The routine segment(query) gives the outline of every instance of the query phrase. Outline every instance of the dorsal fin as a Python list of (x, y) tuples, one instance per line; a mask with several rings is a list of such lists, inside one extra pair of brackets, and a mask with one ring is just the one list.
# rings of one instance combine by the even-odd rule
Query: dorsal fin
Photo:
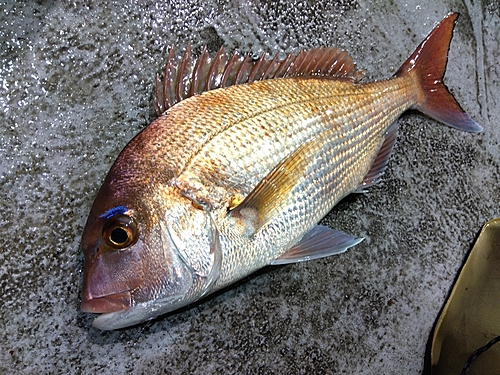
[(290, 53), (282, 60), (278, 60), (278, 53), (271, 59), (267, 59), (264, 53), (257, 59), (253, 59), (250, 52), (244, 55), (237, 51), (227, 55), (222, 46), (214, 58), (210, 57), (205, 47), (197, 60), (192, 58), (190, 44), (181, 57), (176, 55), (173, 47), (170, 48), (164, 72), (163, 81), (158, 74), (156, 80), (156, 96), (154, 104), (157, 115), (159, 116), (176, 103), (191, 96), (209, 90), (262, 80), (290, 77), (317, 77), (356, 80), (360, 77), (355, 70), (355, 64), (347, 52), (331, 47), (322, 47), (311, 49), (306, 51), (302, 50), (297, 54)]

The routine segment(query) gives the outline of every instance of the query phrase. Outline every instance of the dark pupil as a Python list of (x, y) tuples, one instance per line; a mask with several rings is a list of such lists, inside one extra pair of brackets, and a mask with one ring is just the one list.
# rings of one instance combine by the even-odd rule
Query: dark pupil
[(113, 229), (110, 236), (110, 240), (115, 243), (118, 244), (122, 244), (128, 241), (128, 236), (127, 231), (122, 228), (118, 227), (114, 229)]

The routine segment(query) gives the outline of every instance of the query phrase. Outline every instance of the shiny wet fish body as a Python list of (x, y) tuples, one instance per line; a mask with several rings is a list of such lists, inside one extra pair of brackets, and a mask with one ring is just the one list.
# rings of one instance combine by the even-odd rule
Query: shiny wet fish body
[(269, 264), (284, 264), (339, 254), (362, 240), (317, 224), (343, 197), (355, 191), (361, 191), (378, 182), (385, 169), (397, 135), (396, 119), (409, 108), (414, 108), (448, 125), (464, 131), (477, 132), (482, 128), (462, 111), (442, 82), (448, 48), (457, 14), (449, 14), (430, 34), (392, 79), (369, 83), (357, 83), (358, 75), (349, 56), (339, 49), (319, 48), (280, 60), (275, 59), (252, 61), (237, 54), (226, 56), (221, 52), (211, 61), (205, 51), (195, 63), (187, 52), (177, 65), (171, 53), (166, 67), (164, 82), (158, 85), (156, 108), (162, 115), (134, 138), (121, 153), (105, 180), (91, 210), (82, 241), (85, 259), (82, 311), (103, 313), (93, 324), (100, 329), (116, 329), (139, 323), (184, 306), (236, 281)]

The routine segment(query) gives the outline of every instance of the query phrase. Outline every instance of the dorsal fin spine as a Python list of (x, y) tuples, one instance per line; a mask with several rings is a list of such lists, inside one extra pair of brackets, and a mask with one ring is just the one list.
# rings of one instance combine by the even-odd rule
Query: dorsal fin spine
[(234, 50), (233, 54), (226, 65), (226, 66), (222, 74), (221, 81), (221, 87), (227, 87), (227, 81), (229, 77), (231, 70), (234, 65), (235, 61), (239, 58), (239, 54), (235, 51)]
[(273, 66), (276, 64), (279, 53), (276, 53), (272, 60), (270, 62), (263, 74), (262, 79), (267, 79), (271, 78), (271, 74)]
[(307, 55), (308, 55), (306, 51), (306, 55), (302, 64), (304, 66), (301, 66), (300, 71), (305, 75), (309, 75), (311, 72), (311, 66), (315, 61), (312, 59), (311, 58), (308, 62)]
[(273, 79), (280, 76), (282, 73), (283, 70), (284, 72), (285, 67), (290, 59), (292, 55), (291, 51), (286, 57), (285, 59), (281, 61), (275, 72), (271, 78)]
[(241, 82), (241, 77), (245, 69), (244, 68), (249, 62), (251, 60), (250, 55), (251, 52), (249, 51), (245, 56), (245, 57), (240, 66), (235, 77), (235, 84), (237, 84)]
[(291, 63), (288, 68), (284, 74), (284, 77), (289, 77), (295, 75), (297, 71), (297, 69), (302, 63), (304, 59), (304, 54), (305, 54), (304, 50), (300, 50), (298, 54), (295, 59), (292, 60)]
[(219, 50), (210, 67), (209, 72), (207, 76), (207, 81), (205, 86), (206, 90), (210, 90), (215, 87), (215, 82), (216, 76), (218, 73), (217, 69), (224, 51), (223, 47), (222, 46)]
[(202, 63), (204, 63), (205, 54), (203, 52), (206, 50), (203, 50), (200, 56), (197, 60), (196, 62), (192, 73), (191, 82), (189, 93), (190, 97), (196, 93), (196, 89), (199, 84), (199, 68)]
[(261, 55), (258, 59), (252, 59), (251, 51), (245, 54), (241, 54), (236, 51), (231, 55), (225, 53), (224, 48), (220, 48), (215, 57), (211, 59), (206, 48), (203, 49), (198, 59), (193, 59), (190, 45), (188, 45), (184, 53), (176, 57), (174, 47), (170, 48), (165, 68), (163, 82), (157, 74), (156, 81), (156, 97), (154, 105), (158, 115), (160, 115), (173, 105), (180, 101), (204, 91), (262, 80), (292, 77), (313, 77), (350, 79), (354, 82), (355, 72), (355, 66), (350, 55), (338, 49), (329, 47), (320, 47), (306, 51), (302, 50), (296, 55), (289, 53), (283, 60), (279, 60), (277, 53), (272, 59), (266, 59), (265, 54)]
[(261, 56), (250, 72), (246, 81), (247, 82), (252, 82), (256, 76), (258, 71), (262, 65), (263, 62), (265, 58), (265, 54), (262, 54)]
[(191, 60), (191, 51), (190, 44), (188, 44), (188, 46), (181, 61), (181, 63), (177, 74), (176, 91), (175, 89), (176, 98), (177, 102), (181, 101), (183, 97), (181, 96), (184, 94), (185, 86), (184, 80), (186, 68), (188, 64)]
[(334, 54), (330, 55), (332, 56), (328, 56), (327, 60), (325, 62), (325, 66), (329, 66), (329, 67), (326, 72), (326, 74), (329, 74), (330, 70), (333, 69), (336, 63), (337, 60), (338, 62), (338, 56), (337, 56)]
[(164, 96), (166, 104), (164, 107), (169, 107), (173, 105), (174, 103), (169, 99), (171, 99), (169, 94), (168, 96), (169, 87), (168, 82), (171, 82), (172, 78), (173, 63), (174, 55), (174, 48), (173, 45), (170, 49), (168, 58), (167, 63), (165, 68), (164, 79), (165, 84), (164, 87)]
[(313, 75), (315, 73), (320, 73), (321, 69), (320, 67), (324, 65), (329, 56), (327, 53), (328, 49), (326, 48), (321, 48), (321, 54), (316, 61), (316, 64), (313, 66), (312, 71)]
[[(209, 63), (209, 54), (205, 46), (202, 53), (203, 55), (203, 61), (199, 68), (198, 73), (198, 74), (203, 73), (203, 68), (205, 65)], [(206, 80), (202, 77), (201, 77), (198, 82), (198, 87), (195, 87), (195, 94), (206, 90)]]
[(163, 104), (165, 103), (165, 99), (163, 95), (163, 90), (164, 86), (162, 86), (162, 82), (160, 78), (160, 76), (157, 72), (156, 76), (155, 85), (155, 92), (156, 94), (155, 99), (153, 102), (154, 107), (157, 114), (163, 113), (164, 109)]

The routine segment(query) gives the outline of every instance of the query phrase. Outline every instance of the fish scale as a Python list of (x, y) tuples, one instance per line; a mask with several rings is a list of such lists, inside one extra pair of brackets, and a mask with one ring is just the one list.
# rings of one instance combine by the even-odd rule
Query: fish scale
[(93, 322), (100, 329), (116, 329), (133, 325), (187, 305), (246, 276), (263, 266), (304, 261), (342, 253), (363, 239), (317, 224), (337, 202), (351, 192), (363, 190), (378, 182), (385, 169), (397, 135), (396, 119), (409, 108), (414, 108), (450, 126), (464, 131), (478, 132), (483, 129), (463, 111), (442, 82), (452, 33), (457, 14), (449, 14), (425, 39), (390, 80), (359, 84), (352, 57), (336, 48), (319, 48), (288, 55), (284, 60), (261, 58), (255, 61), (236, 52), (227, 56), (222, 49), (212, 61), (205, 49), (197, 61), (192, 60), (189, 46), (180, 61), (170, 49), (163, 82), (157, 78), (155, 107), (160, 116), (133, 139), (120, 154), (107, 176), (93, 204), (82, 239), (85, 263), (81, 310), (103, 314)]
[[(220, 110), (218, 102), (219, 97), (232, 96), (232, 108), (223, 107), (230, 112), (239, 112), (252, 97), (258, 103), (270, 103), (275, 92), (288, 90), (295, 93), (285, 102), (274, 102), (275, 106), (266, 105), (262, 108), (257, 103), (246, 118), (229, 118), (223, 129), (215, 116), (208, 115), (209, 121), (205, 125), (214, 135), (197, 150), (197, 154), (186, 164), (176, 181), (183, 190), (190, 191), (190, 196), (201, 201), (210, 203), (212, 207), (228, 207), (223, 203), (232, 195), (245, 195), (284, 158), (293, 152), (300, 145), (317, 136), (328, 140), (318, 147), (325, 150), (334, 148), (337, 155), (342, 149), (351, 150), (352, 158), (362, 149), (366, 148), (366, 137), (376, 137), (380, 141), (388, 127), (400, 114), (414, 103), (415, 95), (409, 88), (411, 83), (409, 77), (365, 85), (358, 85), (345, 81), (330, 81), (307, 79), (283, 79), (278, 82), (264, 81), (252, 83), (251, 89), (234, 86), (219, 92), (212, 91), (198, 97), (180, 110), (189, 116), (190, 111), (196, 111), (199, 106), (209, 106), (214, 113)], [(178, 128), (180, 133), (193, 135), (193, 129), (186, 123), (168, 125)], [(353, 170), (359, 184), (368, 170)], [(328, 166), (327, 174), (335, 171), (338, 163), (333, 161)], [(377, 150), (372, 146), (370, 159), (375, 158)], [(371, 92), (385, 92), (383, 96), (374, 96)], [(272, 85), (274, 92), (261, 87)], [(346, 140), (342, 146), (336, 146), (342, 140)], [(167, 112), (166, 122), (171, 112)], [(353, 189), (349, 184), (345, 189)], [(205, 190), (208, 185), (212, 191)]]
[[(220, 96), (232, 98), (230, 108), (223, 102), (222, 108), (231, 112), (239, 112), (252, 97), (256, 109), (247, 110), (248, 117), (243, 119), (239, 116), (227, 118), (223, 128), (216, 120), (205, 124), (214, 135), (199, 149), (197, 154), (186, 164), (176, 182), (190, 198), (209, 204), (214, 209), (219, 209), (216, 222), (221, 232), (226, 263), (238, 265), (237, 272), (232, 272), (222, 264), (227, 273), (222, 274), (214, 288), (224, 287), (231, 280), (258, 269), (287, 250), (289, 243), (298, 240), (341, 199), (359, 185), (368, 171), (383, 141), (384, 133), (399, 115), (415, 103), (415, 91), (411, 89), (412, 77), (404, 77), (364, 85), (343, 81), (330, 81), (307, 79), (283, 79), (278, 82), (262, 81), (253, 83), (243, 91), (240, 85), (219, 91), (212, 91), (194, 98), (189, 104), (193, 110), (199, 107), (209, 107), (215, 112), (220, 110), (218, 100)], [(245, 196), (285, 157), (294, 152), (298, 145), (318, 136), (317, 144), (312, 153), (302, 156), (310, 161), (309, 175), (298, 182), (282, 212), (257, 233), (251, 242), (232, 233), (231, 224), (227, 225), (227, 208), (233, 195)], [(274, 93), (281, 90), (294, 92), (282, 101), (271, 101)], [(189, 124), (185, 123), (182, 133), (190, 133)], [(189, 117), (189, 109), (183, 106), (182, 112)], [(263, 109), (256, 103), (267, 102)], [(272, 89), (262, 88), (272, 83)], [(259, 154), (259, 150), (272, 150)], [(207, 118), (217, 117), (208, 113)], [(287, 119), (281, 123), (275, 119)], [(247, 246), (249, 251), (240, 251)]]

